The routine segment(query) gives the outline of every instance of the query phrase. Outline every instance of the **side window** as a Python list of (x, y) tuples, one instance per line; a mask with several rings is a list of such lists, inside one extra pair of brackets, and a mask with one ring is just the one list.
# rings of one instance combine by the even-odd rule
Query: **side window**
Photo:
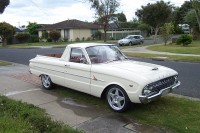
[(87, 63), (87, 59), (86, 59), (84, 54), (82, 50), (78, 48), (72, 48), (71, 51), (70, 58), (70, 62), (81, 63), (86, 64)]

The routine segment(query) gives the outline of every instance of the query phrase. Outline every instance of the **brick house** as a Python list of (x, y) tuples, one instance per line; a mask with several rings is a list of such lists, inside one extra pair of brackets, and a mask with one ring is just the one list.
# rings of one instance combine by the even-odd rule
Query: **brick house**
[(80, 21), (80, 20), (73, 19), (71, 20), (67, 20), (53, 24), (49, 25), (45, 25), (42, 27), (38, 29), (38, 34), (40, 39), (42, 36), (42, 32), (45, 31), (50, 32), (52, 30), (60, 31), (61, 35), (61, 38), (59, 39), (63, 40), (68, 39), (70, 41), (75, 41), (77, 38), (82, 39), (84, 38), (85, 39), (89, 38), (93, 34), (98, 30), (103, 31), (102, 27), (100, 25), (87, 22)]

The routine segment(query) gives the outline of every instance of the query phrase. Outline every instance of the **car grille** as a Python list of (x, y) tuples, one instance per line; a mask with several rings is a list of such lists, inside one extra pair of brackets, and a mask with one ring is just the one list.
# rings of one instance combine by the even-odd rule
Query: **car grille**
[(171, 86), (175, 83), (175, 77), (173, 76), (171, 77), (169, 77), (158, 81), (151, 84), (152, 88), (153, 86), (152, 92), (157, 93), (161, 90)]

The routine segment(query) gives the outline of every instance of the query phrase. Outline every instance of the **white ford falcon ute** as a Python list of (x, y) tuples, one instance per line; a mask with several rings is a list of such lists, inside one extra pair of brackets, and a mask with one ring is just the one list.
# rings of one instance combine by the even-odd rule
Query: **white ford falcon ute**
[(41, 77), (42, 86), (46, 89), (51, 89), (55, 83), (56, 84), (73, 89), (79, 91), (90, 94), (97, 97), (106, 97), (107, 102), (111, 109), (117, 112), (122, 112), (126, 110), (130, 102), (135, 103), (147, 103), (171, 92), (176, 88), (180, 87), (180, 81), (178, 81), (178, 73), (174, 70), (163, 66), (147, 63), (130, 60), (120, 51), (118, 47), (112, 44), (86, 43), (81, 43), (79, 44), (71, 44), (67, 46), (63, 54), (51, 54), (44, 56), (38, 55), (34, 58), (30, 60), (30, 72), (35, 75)]

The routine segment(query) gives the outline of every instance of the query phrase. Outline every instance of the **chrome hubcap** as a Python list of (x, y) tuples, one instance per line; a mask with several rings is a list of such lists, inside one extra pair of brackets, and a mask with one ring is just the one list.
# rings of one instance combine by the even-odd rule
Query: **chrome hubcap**
[(47, 75), (42, 75), (41, 79), (42, 77), (42, 83), (46, 89), (47, 88), (50, 87), (50, 83), (51, 85), (50, 81), (50, 77)]
[(111, 107), (116, 110), (120, 110), (124, 107), (125, 103), (125, 97), (123, 93), (120, 89), (116, 88), (111, 88), (113, 89), (110, 89), (107, 96), (108, 102)]

